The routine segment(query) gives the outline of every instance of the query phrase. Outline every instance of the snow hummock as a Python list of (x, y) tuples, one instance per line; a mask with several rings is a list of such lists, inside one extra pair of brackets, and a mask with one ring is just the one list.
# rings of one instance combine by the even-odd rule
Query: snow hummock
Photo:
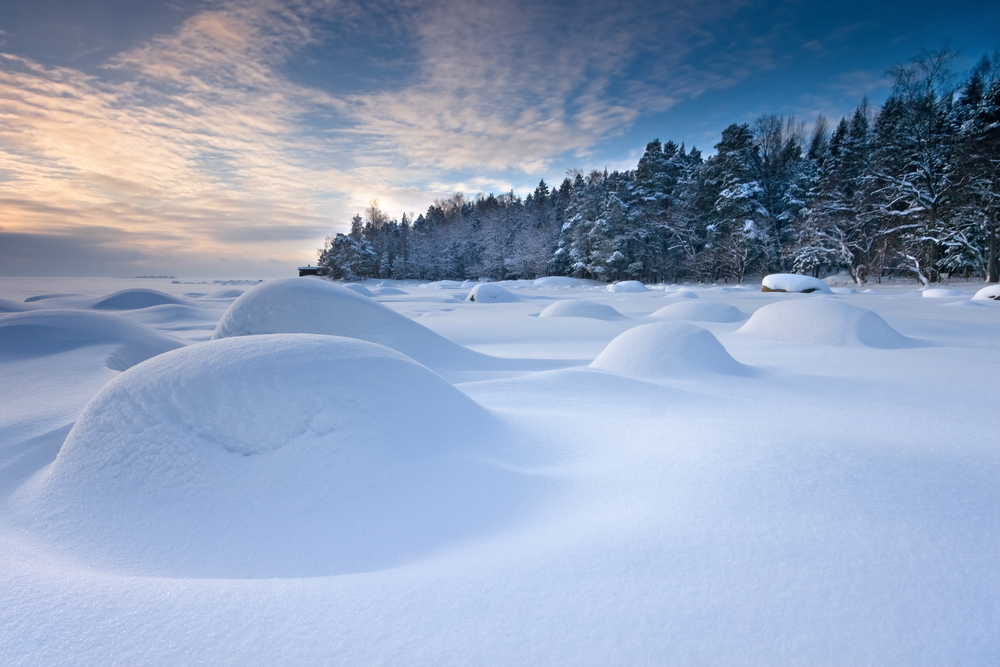
[(553, 302), (540, 313), (538, 317), (579, 317), (611, 321), (625, 318), (626, 317), (610, 306), (585, 299), (570, 299)]
[(287, 334), (226, 339), (183, 348), (136, 366), (109, 383), (86, 407), (52, 465), (20, 491), (13, 504), (21, 519), (91, 566), (148, 575), (196, 577), (311, 576), (381, 569), (506, 520), (519, 511), (506, 487), (521, 477), (484, 461), (492, 453), (487, 434), (496, 428), (489, 413), (437, 375), (395, 351), (367, 342), (332, 336)]
[(582, 287), (592, 287), (596, 281), (571, 277), (555, 276), (549, 276), (536, 279), (531, 283), (533, 287), (544, 288), (559, 288)]
[(737, 333), (783, 341), (833, 346), (864, 346), (889, 349), (911, 347), (915, 342), (896, 331), (878, 315), (866, 309), (830, 300), (794, 300), (769, 304), (756, 311)]
[(220, 319), (212, 339), (279, 333), (305, 333), (341, 336), (374, 342), (396, 350), (436, 370), (465, 370), (496, 367), (501, 360), (474, 352), (450, 341), (378, 302), (325, 279), (308, 277), (282, 279), (265, 282), (251, 288), (233, 302)]
[(734, 306), (713, 301), (699, 300), (697, 301), (684, 301), (673, 303), (658, 310), (651, 314), (650, 317), (664, 318), (680, 320), (712, 322), (734, 322), (743, 320), (748, 317)]
[(921, 297), (932, 298), (945, 298), (964, 297), (965, 295), (962, 291), (946, 288), (929, 288), (922, 290)]
[(114, 293), (103, 298), (93, 304), (92, 308), (99, 310), (133, 310), (168, 304), (179, 304), (184, 303), (181, 299), (159, 291), (148, 289), (128, 289)]
[(994, 284), (996, 285), (991, 285), (978, 290), (972, 298), (974, 300), (1000, 300), (1000, 284)]
[(500, 286), (492, 283), (479, 283), (474, 286), (464, 300), (477, 303), (509, 303), (516, 302), (520, 300), (517, 296)]
[(115, 346), (105, 361), (108, 368), (121, 371), (152, 357), (183, 346), (184, 342), (129, 319), (115, 314), (77, 310), (52, 309), (0, 315), (0, 357), (17, 358), (39, 357), (57, 354), (81, 348), (102, 345)]
[(342, 285), (344, 288), (352, 291), (367, 297), (371, 297), (375, 295), (366, 287), (357, 283), (346, 283)]
[(689, 289), (685, 289), (681, 288), (683, 289), (673, 292), (667, 293), (665, 298), (674, 299), (696, 299), (700, 298), (697, 293)]
[(707, 374), (746, 375), (750, 373), (750, 369), (734, 359), (711, 332), (693, 325), (676, 322), (665, 322), (642, 325), (631, 329), (617, 336), (589, 366), (593, 368), (645, 379), (659, 379), (682, 378)]
[(809, 276), (794, 274), (771, 274), (764, 277), (762, 281), (762, 286), (774, 291), (779, 291), (800, 293), (808, 290), (830, 294), (832, 292), (828, 284), (822, 280)]
[(615, 282), (607, 286), (607, 291), (611, 293), (630, 293), (645, 292), (649, 291), (642, 282), (633, 280)]

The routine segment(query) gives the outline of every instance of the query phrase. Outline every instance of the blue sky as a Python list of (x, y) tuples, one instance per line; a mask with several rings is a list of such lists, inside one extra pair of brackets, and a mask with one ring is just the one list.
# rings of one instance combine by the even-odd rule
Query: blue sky
[(285, 275), (314, 258), (325, 236), (347, 228), (350, 217), (375, 197), (392, 216), (420, 211), (451, 192), (528, 191), (542, 178), (556, 185), (570, 168), (632, 168), (649, 139), (671, 139), (710, 152), (723, 127), (774, 112), (811, 123), (820, 112), (835, 122), (867, 96), (878, 105), (888, 93), (887, 69), (924, 49), (950, 47), (961, 52), (953, 67), (958, 75), (1000, 44), (1000, 8), (983, 2), (826, 3), (719, 0), (668, 2), (517, 2), (282, 0), (135, 2), (128, 0), (7, 0), (0, 10), (0, 275), (161, 275), (264, 278)]

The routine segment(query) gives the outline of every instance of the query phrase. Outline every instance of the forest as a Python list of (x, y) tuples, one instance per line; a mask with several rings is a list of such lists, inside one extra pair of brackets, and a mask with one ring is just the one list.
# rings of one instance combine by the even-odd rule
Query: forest
[(821, 116), (807, 133), (804, 123), (772, 114), (724, 129), (711, 157), (669, 141), (650, 141), (634, 171), (572, 171), (556, 188), (542, 180), (531, 194), (455, 195), (435, 202), (422, 215), (392, 219), (373, 201), (364, 214), (353, 217), (350, 233), (328, 237), (317, 264), (333, 279), (528, 279), (550, 275), (613, 281), (674, 282), (741, 282), (745, 276), (787, 271), (821, 276), (846, 270), (859, 285), (891, 276), (908, 276), (926, 284), (957, 276), (998, 281), (997, 230), (1000, 199), (1000, 55), (985, 57), (959, 81), (948, 71), (954, 52), (930, 50), (891, 70), (893, 89), (880, 108), (863, 99), (852, 115), (833, 125)]

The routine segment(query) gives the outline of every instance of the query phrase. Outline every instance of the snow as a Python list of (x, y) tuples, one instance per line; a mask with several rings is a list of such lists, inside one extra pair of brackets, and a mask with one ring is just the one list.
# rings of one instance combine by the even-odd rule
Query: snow
[(375, 295), (364, 286), (356, 283), (347, 283), (343, 284), (344, 288), (352, 291), (367, 297), (371, 297)]
[(978, 290), (972, 297), (973, 300), (995, 300), (1000, 299), (1000, 285), (991, 285)]
[(864, 346), (889, 349), (910, 347), (916, 343), (895, 330), (878, 315), (866, 309), (839, 302), (826, 300), (798, 300), (771, 304), (757, 310), (739, 330), (741, 334), (782, 341), (832, 346)]
[(611, 284), (607, 286), (607, 291), (613, 293), (631, 293), (644, 292), (648, 291), (645, 285), (639, 281), (630, 280), (628, 281), (623, 281)]
[(808, 276), (796, 274), (771, 274), (764, 277), (762, 281), (762, 286), (774, 291), (795, 292), (801, 293), (807, 290), (824, 293), (831, 293), (831, 290), (827, 283), (822, 280)]
[[(4, 665), (162, 665), (857, 664), (995, 664), (1000, 633), (1000, 506), (997, 393), (1000, 375), (999, 310), (987, 299), (968, 299), (986, 284), (951, 281), (960, 298), (923, 299), (915, 281), (882, 281), (877, 292), (773, 295), (750, 289), (692, 286), (701, 299), (603, 291), (588, 281), (509, 281), (501, 286), (521, 300), (491, 307), (462, 301), (471, 286), (434, 289), (415, 281), (381, 281), (367, 298), (321, 278), (233, 284), (247, 292), (217, 296), (187, 280), (0, 278), (0, 299), (21, 309), (0, 316), (0, 655)], [(621, 314), (615, 319), (540, 316), (547, 308), (589, 311), (597, 305)], [(121, 371), (107, 361), (122, 347), (154, 355)], [(144, 307), (107, 311), (93, 305), (123, 292)], [(733, 308), (741, 319), (687, 319)], [(157, 305), (143, 301), (150, 291), (175, 300)]]
[(658, 310), (651, 314), (650, 317), (707, 322), (735, 322), (744, 320), (748, 317), (736, 308), (730, 305), (713, 301), (700, 300), (698, 301), (684, 301), (673, 303)]
[(946, 288), (930, 288), (922, 290), (921, 295), (926, 298), (946, 298), (965, 297), (966, 295), (962, 291)]
[(545, 308), (538, 316), (543, 318), (568, 317), (580, 317), (610, 321), (622, 319), (625, 317), (612, 307), (608, 305), (585, 299), (573, 299), (554, 302)]
[(92, 307), (98, 310), (133, 310), (168, 304), (176, 304), (183, 303), (180, 299), (156, 290), (144, 289), (131, 289), (119, 291), (95, 302)]
[(474, 286), (465, 299), (467, 301), (481, 304), (488, 303), (511, 303), (521, 300), (516, 296), (503, 287), (492, 283), (481, 283)]
[(590, 365), (591, 368), (647, 379), (673, 378), (707, 374), (748, 375), (750, 370), (739, 363), (731, 356), (711, 332), (693, 325), (673, 322), (664, 322), (644, 325), (631, 329), (615, 338)]

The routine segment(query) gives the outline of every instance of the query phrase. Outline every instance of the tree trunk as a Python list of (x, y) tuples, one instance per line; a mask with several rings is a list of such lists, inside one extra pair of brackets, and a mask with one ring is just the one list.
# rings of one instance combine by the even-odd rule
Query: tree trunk
[(988, 272), (987, 281), (991, 283), (997, 283), (1000, 279), (998, 276), (997, 239), (996, 219), (995, 215), (991, 215), (988, 229), (989, 229), (988, 241), (989, 245), (988, 268)]

